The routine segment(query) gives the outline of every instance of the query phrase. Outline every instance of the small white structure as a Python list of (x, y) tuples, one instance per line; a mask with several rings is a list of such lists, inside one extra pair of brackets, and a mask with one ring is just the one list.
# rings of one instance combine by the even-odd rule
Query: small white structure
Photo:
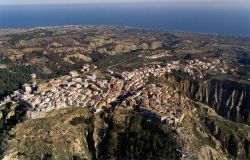
[(22, 87), (24, 91), (24, 92), (29, 93), (31, 93), (32, 89), (31, 85), (29, 84), (23, 84)]
[(70, 71), (69, 74), (71, 77), (77, 77), (79, 75), (77, 71)]
[(35, 73), (32, 73), (31, 76), (32, 81), (34, 85), (38, 84), (36, 82), (36, 77), (37, 77)]
[(35, 75), (37, 74), (33, 73), (31, 75), (32, 80), (35, 80), (37, 76)]

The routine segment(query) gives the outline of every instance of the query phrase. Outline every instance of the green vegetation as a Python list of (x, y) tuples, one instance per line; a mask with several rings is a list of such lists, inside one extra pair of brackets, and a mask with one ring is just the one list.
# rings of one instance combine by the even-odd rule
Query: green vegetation
[(0, 159), (2, 154), (3, 153), (7, 146), (7, 141), (6, 141), (9, 137), (9, 131), (17, 124), (24, 121), (26, 118), (25, 114), (26, 112), (26, 105), (22, 104), (19, 105), (8, 103), (3, 107), (4, 108), (0, 111), (2, 116), (0, 120)]
[(12, 39), (8, 40), (8, 44), (9, 43), (12, 45), (16, 45), (19, 41), (24, 40), (32, 40), (30, 39), (34, 38), (49, 37), (53, 35), (53, 32), (52, 31), (42, 30), (36, 30), (38, 31), (30, 32), (23, 33), (12, 35), (8, 35), (12, 37), (10, 38)]
[[(21, 84), (29, 82), (31, 79), (30, 73), (36, 73), (38, 77), (38, 78), (43, 79), (45, 80), (62, 76), (68, 74), (69, 71), (81, 68), (82, 66), (85, 62), (78, 60), (73, 64), (70, 64), (66, 62), (59, 56), (55, 54), (51, 54), (51, 57), (49, 54), (50, 60), (51, 61), (48, 61), (46, 65), (52, 72), (53, 73), (45, 74), (43, 72), (43, 68), (44, 66), (38, 64), (36, 65), (30, 65), (26, 66), (21, 64), (17, 65), (9, 59), (2, 54), (0, 52), (0, 64), (6, 65), (6, 68), (0, 68), (0, 98), (6, 94), (10, 92), (19, 88)], [(27, 60), (22, 62), (24, 63), (28, 63), (26, 61), (30, 61), (33, 58), (31, 57), (42, 58), (48, 55), (43, 55), (43, 51), (34, 51), (29, 55), (24, 57)]]
[(122, 124), (124, 125), (114, 123), (111, 127), (106, 138), (100, 146), (101, 150), (101, 155), (100, 159), (169, 159), (173, 160), (178, 158), (178, 153), (177, 155), (176, 149), (180, 147), (177, 142), (175, 138), (174, 134), (161, 128), (159, 124), (149, 121), (138, 115), (133, 115), (135, 116), (129, 117), (130, 124)]
[(143, 62), (143, 58), (139, 58), (138, 56), (138, 52), (140, 51), (134, 51), (132, 52), (115, 55), (110, 55), (94, 53), (92, 56), (93, 59), (95, 64), (101, 69), (104, 71), (108, 68), (111, 67), (111, 69), (117, 71), (130, 70), (136, 67), (141, 66), (142, 66)]
[[(30, 81), (30, 73), (36, 73), (39, 79), (45, 80), (65, 75), (70, 71), (81, 68), (84, 63), (96, 64), (98, 68), (93, 72), (100, 74), (108, 69), (118, 72), (127, 71), (151, 64), (167, 63), (173, 60), (179, 60), (182, 64), (191, 59), (212, 58), (223, 60), (223, 65), (236, 68), (234, 73), (223, 75), (216, 73), (215, 78), (235, 81), (238, 79), (245, 80), (249, 78), (250, 57), (249, 52), (249, 38), (224, 37), (208, 35), (181, 33), (174, 33), (128, 29), (109, 28), (99, 29), (94, 27), (93, 29), (49, 29), (38, 29), (22, 31), (10, 35), (1, 34), (0, 65), (0, 96), (17, 89), (22, 84)], [(25, 121), (25, 105), (15, 106), (8, 104), (0, 112), (0, 155), (7, 148), (14, 151), (20, 159), (123, 159), (179, 159), (176, 149), (180, 148), (176, 135), (164, 126), (145, 119), (133, 111), (129, 112), (113, 111), (106, 113), (93, 113), (87, 109), (77, 108), (53, 111), (44, 118)], [(194, 152), (199, 152), (201, 147), (208, 146), (233, 159), (249, 159), (250, 145), (247, 125), (236, 123), (220, 118), (216, 114), (211, 116), (208, 108), (199, 110), (184, 123), (179, 124), (175, 127), (182, 127), (190, 132), (187, 147), (194, 147)], [(233, 121), (243, 118), (246, 123), (249, 114), (242, 114), (247, 103), (246, 98), (240, 98), (242, 88), (244, 88), (242, 95), (248, 94), (245, 86), (231, 83), (224, 87), (222, 83), (204, 83), (181, 71), (177, 71), (171, 74), (165, 74), (169, 81), (177, 81), (170, 85), (185, 97), (187, 96), (195, 101), (201, 101), (209, 106), (213, 106), (218, 113), (225, 118), (230, 116)], [(147, 84), (154, 83), (163, 86), (167, 79), (149, 76)], [(146, 43), (153, 48), (155, 40), (164, 45), (156, 49), (139, 49), (142, 43)], [(154, 59), (144, 57), (165, 51), (173, 55)], [(237, 109), (238, 101), (242, 101), (243, 108)], [(231, 89), (235, 99), (228, 95)], [(227, 104), (236, 103), (227, 108), (223, 106)], [(212, 150), (207, 156), (214, 157)], [(214, 105), (217, 101), (221, 103), (219, 107)], [(9, 135), (9, 130), (13, 130), (13, 135)], [(220, 86), (213, 92), (214, 86)], [(199, 105), (192, 104), (196, 109)], [(6, 148), (6, 141), (10, 142)], [(207, 75), (206, 79), (212, 78)], [(231, 98), (222, 98), (227, 96)]]
[[(75, 159), (94, 159), (147, 159), (177, 159), (179, 155), (177, 153), (176, 149), (180, 147), (174, 134), (166, 128), (162, 128), (158, 123), (148, 121), (141, 116), (137, 114), (128, 113), (123, 110), (119, 110), (114, 113), (108, 113), (93, 114), (89, 109), (83, 108), (71, 108), (49, 113), (49, 115), (45, 118), (34, 120), (28, 120), (14, 128), (14, 135), (11, 135), (12, 140), (7, 149), (15, 150), (18, 152), (16, 156), (25, 159), (33, 158), (40, 159), (43, 157), (47, 157), (49, 159)], [(123, 121), (123, 117), (127, 117), (125, 121)], [(22, 137), (26, 134), (26, 138)]]
[(9, 92), (15, 90), (22, 84), (31, 80), (30, 74), (32, 73), (32, 69), (31, 66), (15, 66), (8, 68), (0, 69), (0, 94), (4, 94), (4, 92)]
[[(243, 124), (239, 124), (225, 120), (219, 119), (216, 117), (204, 117), (203, 123), (207, 128), (209, 134), (210, 131), (210, 134), (214, 136), (217, 140), (221, 142), (222, 145), (228, 152), (233, 158), (242, 159), (249, 159), (250, 157), (249, 150), (250, 152), (250, 145), (249, 147), (250, 142), (247, 138), (248, 126), (244, 126)], [(238, 150), (242, 150), (246, 153), (244, 154), (238, 154)], [(242, 144), (243, 147), (241, 148), (237, 145)]]
[(15, 34), (17, 35), (13, 35), (9, 41), (8, 39), (8, 43), (12, 44), (10, 45), (15, 45), (16, 44), (21, 40), (28, 40), (33, 38), (27, 34)]
[(4, 56), (4, 54), (0, 52), (0, 64), (5, 64), (6, 65), (11, 64), (11, 61), (8, 57)]
[[(137, 127), (132, 129), (128, 132), (121, 135), (120, 135), (119, 139), (118, 150), (118, 154), (120, 158), (133, 159), (176, 159), (177, 157), (176, 148), (177, 150), (178, 146), (174, 140), (173, 135), (169, 133), (165, 133), (161, 130), (156, 128), (156, 133), (154, 128), (158, 126), (155, 125), (148, 122), (144, 120), (140, 122), (142, 126), (138, 125)], [(134, 122), (137, 123), (139, 122)]]
[(80, 69), (84, 63), (85, 62), (80, 62), (70, 65), (66, 65), (65, 67), (58, 69), (56, 69), (58, 70), (49, 74), (45, 74), (38, 72), (38, 78), (45, 79), (45, 80), (48, 79), (59, 77), (67, 74), (71, 71), (73, 70)]
[(165, 81), (164, 77), (156, 77), (152, 75), (151, 74), (148, 78), (147, 84), (157, 84), (155, 85), (160, 84), (164, 83), (164, 79)]
[[(225, 156), (228, 156), (228, 159), (250, 159), (250, 143), (248, 139), (248, 134), (249, 126), (242, 124), (229, 121), (230, 120), (223, 119), (217, 116), (212, 115), (208, 114), (213, 110), (204, 105), (198, 103), (193, 103), (198, 110), (197, 115), (191, 117), (182, 124), (186, 127), (190, 125), (192, 130), (192, 133), (196, 138), (195, 142), (199, 147), (207, 145), (213, 148), (218, 148), (218, 141), (222, 147)], [(193, 117), (198, 117), (198, 121), (196, 118)]]

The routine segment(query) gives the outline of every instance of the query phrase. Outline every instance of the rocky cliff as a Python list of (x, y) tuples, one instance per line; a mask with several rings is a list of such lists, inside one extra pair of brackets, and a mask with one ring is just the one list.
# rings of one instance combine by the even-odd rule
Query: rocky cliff
[(10, 136), (12, 137), (2, 158), (5, 159), (90, 159), (97, 160), (112, 159), (165, 159), (178, 159), (179, 155), (177, 151), (180, 147), (174, 134), (169, 130), (156, 123), (147, 120), (141, 116), (131, 111), (120, 109), (115, 110), (113, 113), (95, 113), (95, 114), (86, 108), (70, 108), (72, 109), (57, 110), (48, 114), (46, 118), (32, 120), (28, 120), (23, 123), (17, 125), (12, 131)]
[(174, 88), (180, 91), (180, 93), (186, 96), (195, 101), (203, 103), (211, 107), (221, 116), (236, 122), (241, 122), (250, 125), (250, 85), (228, 80), (216, 79), (215, 78), (207, 80), (201, 81), (203, 80), (196, 80), (189, 78), (191, 77), (182, 76), (178, 74), (167, 74), (166, 79), (167, 83)]
[[(9, 135), (0, 137), (8, 143), (1, 143), (2, 151), (0, 158), (11, 159), (92, 159), (169, 159), (178, 159), (187, 157), (195, 159), (217, 159), (221, 160), (228, 159), (249, 159), (250, 155), (250, 151), (249, 126), (228, 120), (224, 119), (217, 114), (214, 109), (210, 108), (207, 105), (186, 99), (190, 102), (191, 108), (185, 112), (177, 125), (172, 127), (148, 120), (135, 111), (122, 108), (118, 108), (108, 112), (93, 113), (90, 109), (86, 108), (73, 107), (66, 109), (56, 110), (49, 112), (45, 118), (32, 120), (28, 119), (20, 123), (17, 121), (10, 121), (9, 116), (15, 119), (19, 119), (23, 117), (25, 105), (9, 105), (2, 112), (2, 118), (4, 126), (13, 124), (13, 128), (8, 129)], [(177, 86), (175, 83), (170, 83), (176, 88), (182, 85)], [(174, 82), (173, 76), (169, 81)]]
[(188, 140), (184, 144), (189, 151), (189, 153), (192, 153), (197, 156), (198, 159), (218, 159), (225, 160), (230, 159), (245, 160), (250, 158), (250, 146), (249, 131), (250, 129), (248, 125), (242, 124), (225, 119), (219, 116), (213, 109), (199, 103), (194, 102), (195, 108), (187, 112), (181, 122), (182, 127), (178, 128), (180, 135), (188, 135)]

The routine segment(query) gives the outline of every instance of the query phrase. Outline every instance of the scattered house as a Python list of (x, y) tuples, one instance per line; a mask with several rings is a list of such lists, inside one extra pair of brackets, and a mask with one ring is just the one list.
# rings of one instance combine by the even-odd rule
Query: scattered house
[(31, 93), (32, 91), (31, 85), (29, 84), (24, 84), (22, 85), (22, 89), (23, 89), (25, 93)]
[(77, 71), (70, 71), (69, 74), (71, 77), (77, 77), (79, 75)]

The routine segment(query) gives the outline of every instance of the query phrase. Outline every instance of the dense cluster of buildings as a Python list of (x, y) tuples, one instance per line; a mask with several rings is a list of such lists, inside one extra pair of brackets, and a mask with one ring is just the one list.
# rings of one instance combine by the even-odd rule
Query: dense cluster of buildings
[(205, 56), (203, 60), (196, 59), (192, 60), (188, 60), (187, 62), (188, 63), (184, 65), (183, 70), (185, 72), (189, 73), (191, 76), (196, 77), (201, 79), (205, 77), (208, 74), (226, 74), (230, 71), (228, 66), (225, 64), (224, 64), (222, 60), (210, 58), (208, 60)]
[(172, 72), (175, 70), (180, 70), (189, 74), (195, 78), (202, 78), (203, 74), (203, 70), (207, 71), (209, 70), (226, 72), (221, 63), (214, 61), (202, 61), (197, 59), (188, 61), (180, 65), (180, 61), (173, 61), (169, 63), (160, 65), (151, 65), (120, 73), (116, 73), (110, 70), (108, 70), (106, 75), (101, 77), (96, 76), (93, 71), (97, 67), (93, 65), (84, 65), (80, 71), (71, 71), (69, 74), (56, 79), (52, 79), (44, 83), (37, 85), (35, 82), (36, 75), (32, 74), (33, 84), (23, 84), (23, 90), (14, 92), (14, 94), (6, 98), (5, 102), (13, 100), (25, 102), (29, 105), (29, 109), (27, 112), (27, 116), (33, 119), (43, 117), (48, 112), (54, 109), (64, 108), (78, 106), (91, 108), (96, 112), (107, 110), (113, 107), (126, 107), (136, 109), (151, 118), (157, 119), (161, 121), (165, 121), (170, 124), (178, 123), (184, 109), (189, 107), (188, 103), (183, 97), (167, 86), (163, 86), (159, 87), (154, 84), (147, 84), (149, 76), (159, 77), (163, 76), (166, 72)]

